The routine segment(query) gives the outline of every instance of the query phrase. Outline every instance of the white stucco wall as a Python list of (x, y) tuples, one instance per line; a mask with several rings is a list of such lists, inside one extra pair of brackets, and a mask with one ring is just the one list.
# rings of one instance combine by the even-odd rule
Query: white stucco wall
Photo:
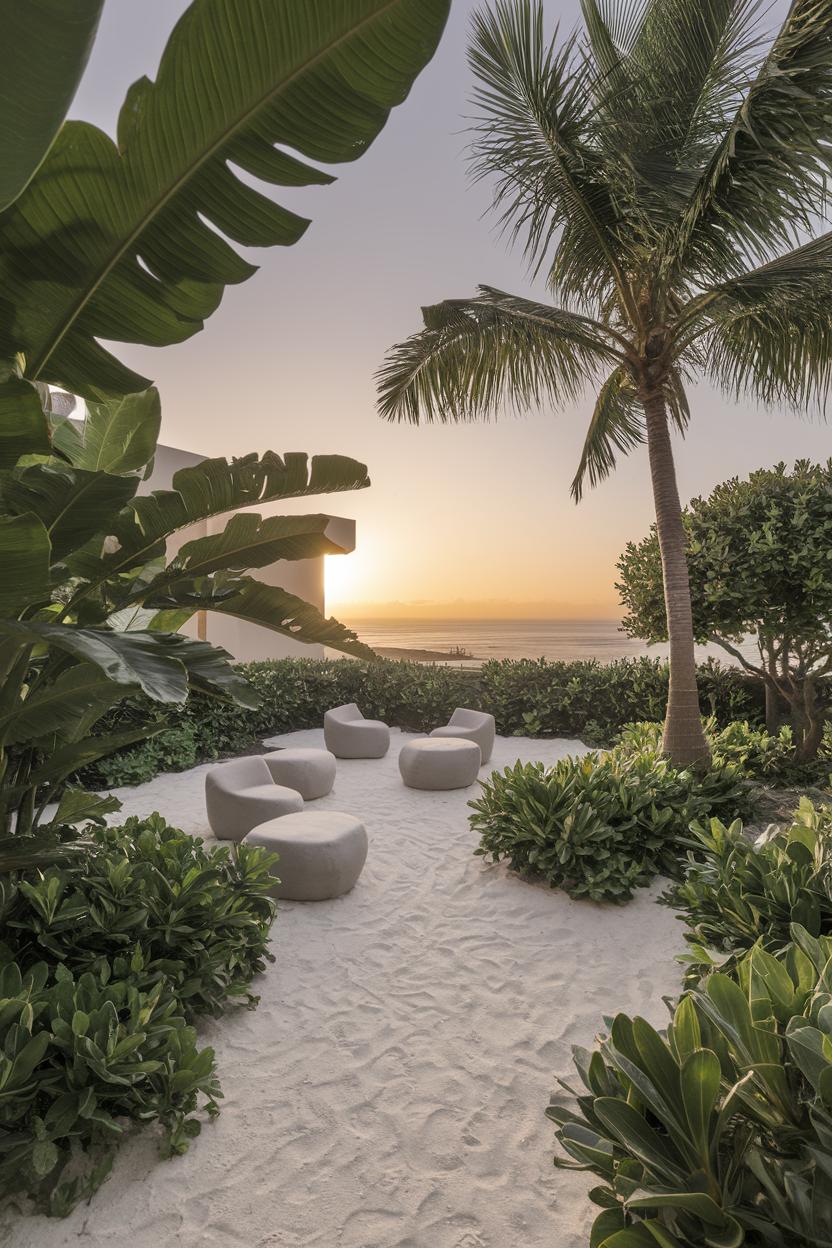
[[(201, 636), (215, 644), (222, 646), (239, 661), (264, 660), (285, 657), (323, 658), (323, 646), (303, 644), (262, 627), (215, 613), (200, 613), (200, 617), (195, 617), (181, 630), (191, 636)], [(279, 562), (253, 572), (257, 579), (282, 588), (311, 603), (325, 615), (324, 557), (313, 559)], [(173, 474), (181, 468), (198, 464), (205, 456), (165, 446), (158, 446), (152, 475), (142, 486), (141, 493), (172, 488)], [(178, 534), (168, 542), (168, 556), (172, 557), (187, 541), (223, 530), (228, 516), (219, 516), (192, 526)], [(355, 521), (341, 517), (332, 517), (327, 533), (346, 553), (355, 547)], [(265, 516), (280, 514), (281, 508), (278, 503), (249, 509)]]

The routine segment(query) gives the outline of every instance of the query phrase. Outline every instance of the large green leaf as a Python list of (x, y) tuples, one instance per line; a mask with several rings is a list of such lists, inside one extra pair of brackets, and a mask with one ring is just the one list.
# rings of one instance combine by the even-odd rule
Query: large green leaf
[(36, 389), (29, 383), (13, 375), (0, 383), (0, 469), (12, 468), (22, 456), (30, 454), (49, 455), (51, 447), (49, 424)]
[(332, 519), (328, 515), (276, 516), (263, 519), (258, 515), (246, 512), (231, 517), (223, 532), (194, 540), (183, 545), (173, 561), (148, 587), (151, 594), (160, 587), (167, 587), (181, 580), (197, 578), (219, 571), (244, 571), (250, 568), (261, 568), (280, 560), (299, 560), (340, 553), (343, 548), (325, 535)]
[(0, 25), (6, 50), (0, 86), (0, 212), (4, 210), (26, 186), (47, 152), (75, 94), (93, 42), (104, 0), (0, 0)]
[(48, 599), (50, 595), (49, 576), (51, 549), (48, 532), (40, 519), (31, 513), (15, 516), (0, 516), (0, 616), (13, 616), (27, 605)]
[(18, 470), (2, 484), (2, 506), (14, 515), (35, 515), (45, 528), (51, 543), (53, 561), (57, 561), (80, 547), (96, 535), (105, 535), (111, 532), (115, 518), (127, 502), (133, 497), (140, 482), (138, 476), (119, 476), (104, 472), (73, 468), (59, 460), (53, 459)]
[(161, 426), (161, 409), (158, 390), (152, 389), (101, 402), (88, 401), (85, 420), (79, 432), (70, 422), (65, 422), (55, 433), (55, 446), (66, 453), (75, 466), (87, 470), (117, 474), (136, 472), (146, 468), (154, 456)]
[(95, 585), (163, 554), (165, 539), (181, 529), (205, 519), (241, 508), (292, 498), (364, 488), (370, 484), (365, 465), (348, 457), (333, 455), (312, 456), (311, 463), (303, 453), (289, 453), (282, 457), (267, 451), (263, 456), (251, 455), (230, 462), (224, 458), (210, 459), (174, 473), (171, 490), (138, 497), (125, 510), (113, 529), (120, 548), (97, 565), (79, 567), (78, 571)]
[(38, 739), (55, 732), (65, 738), (75, 738), (79, 729), (86, 732), (104, 711), (127, 695), (130, 690), (123, 685), (117, 684), (97, 666), (91, 663), (80, 663), (61, 672), (54, 681), (38, 687), (16, 707), (0, 716), (0, 740), (5, 745)]
[(159, 639), (167, 636), (136, 632), (119, 632), (81, 628), (41, 622), (24, 622), (0, 619), (0, 640), (45, 646), (71, 655), (79, 661), (93, 664), (119, 685), (138, 686), (149, 698), (166, 703), (181, 703), (186, 699), (188, 690), (187, 674), (183, 665)]
[(329, 182), (331, 177), (281, 149), (288, 146), (306, 158), (330, 163), (354, 160), (369, 146), (435, 50), (451, 0), (253, 0), (195, 0), (174, 28), (154, 81), (142, 78), (130, 89), (119, 118), (118, 145), (92, 125), (73, 121), (63, 128), (42, 169), (2, 222), (0, 284), (10, 315), (3, 317), (0, 354), (24, 353), (27, 375), (57, 382), (88, 398), (144, 389), (149, 382), (124, 366), (98, 343), (101, 338), (160, 346), (190, 338), (217, 306), (225, 284), (245, 280), (254, 270), (226, 239), (247, 247), (295, 243), (309, 223), (252, 188), (233, 168), (278, 187)]
[(321, 644), (360, 658), (375, 658), (374, 652), (357, 638), (356, 634), (333, 618), (325, 619), (314, 606), (281, 588), (260, 583), (250, 578), (238, 578), (239, 588), (229, 596), (212, 597), (208, 594), (190, 604), (196, 609), (208, 609), (265, 627), (293, 640), (307, 644)]

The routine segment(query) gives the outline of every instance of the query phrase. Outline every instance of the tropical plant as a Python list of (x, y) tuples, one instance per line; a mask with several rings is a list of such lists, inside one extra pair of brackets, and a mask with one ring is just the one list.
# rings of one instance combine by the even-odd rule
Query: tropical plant
[(759, 943), (774, 954), (789, 944), (791, 925), (797, 923), (813, 936), (832, 935), (832, 807), (815, 805), (804, 796), (788, 827), (771, 826), (752, 843), (739, 820), (727, 826), (717, 818), (705, 824), (694, 824), (691, 830), (695, 847), (689, 854), (685, 877), (663, 896), (686, 925), (685, 939), (693, 949), (686, 960), (699, 968), (708, 968), (713, 961), (711, 950), (737, 954)]
[[(91, 404), (83, 428), (63, 418), (54, 427), (51, 457), (26, 458), (0, 477), (0, 531), (3, 535), (0, 652), (4, 680), (0, 710), (0, 827), (4, 836), (33, 833), (70, 774), (112, 750), (147, 735), (144, 728), (94, 736), (93, 728), (107, 709), (138, 691), (162, 705), (182, 703), (193, 688), (253, 706), (257, 697), (230, 664), (226, 652), (175, 632), (196, 610), (208, 609), (258, 623), (283, 635), (322, 642), (364, 657), (370, 653), (350, 631), (283, 589), (258, 582), (244, 572), (283, 559), (300, 559), (337, 550), (326, 534), (329, 518), (323, 515), (262, 518), (249, 512), (231, 517), (220, 532), (189, 540), (167, 559), (166, 540), (196, 522), (258, 503), (368, 485), (365, 466), (341, 456), (274, 455), (207, 460), (175, 473), (172, 489), (139, 496), (142, 477), (155, 452), (159, 413), (158, 398), (153, 390), (121, 400)], [(52, 830), (85, 818), (101, 800), (70, 788), (47, 825)]]
[[(22, 6), (3, 0), (4, 32), (15, 35), (15, 71), (0, 91), (0, 168), (8, 169), (5, 199), (18, 195), (0, 216), (0, 359), (20, 357), (26, 380), (52, 383), (89, 399), (143, 391), (150, 383), (101, 347), (99, 339), (159, 346), (183, 341), (198, 332), (219, 303), (226, 285), (246, 280), (256, 270), (234, 247), (289, 245), (297, 241), (310, 223), (252, 187), (250, 177), (277, 188), (331, 184), (333, 177), (309, 161), (331, 164), (355, 160), (367, 149), (435, 51), (451, 0), (305, 0), (301, 6), (280, 0), (192, 0), (166, 43), (155, 81), (144, 76), (130, 87), (119, 116), (117, 142), (89, 122), (71, 121), (56, 129), (83, 67), (101, 4), (87, 0)], [(11, 438), (23, 423), (3, 408), (0, 434)], [(32, 424), (48, 435), (30, 402)], [(19, 398), (29, 392), (16, 385), (10, 393)], [(44, 147), (58, 131), (44, 160)], [(57, 43), (61, 56), (47, 55)]]
[[(828, 731), (817, 757), (805, 763), (796, 762), (793, 734), (785, 724), (773, 736), (765, 728), (752, 726), (746, 721), (733, 721), (721, 727), (714, 717), (705, 721), (706, 734), (711, 750), (713, 763), (718, 766), (731, 765), (738, 769), (746, 779), (770, 786), (794, 787), (811, 785), (828, 789), (832, 778), (832, 735)], [(658, 721), (627, 724), (616, 739), (619, 750), (638, 753), (646, 749), (659, 749), (663, 729)]]
[(684, 993), (664, 1034), (643, 1019), (617, 1015), (595, 1053), (574, 1049), (575, 1061), (584, 1089), (577, 1095), (564, 1083), (546, 1112), (557, 1125), (557, 1137), (564, 1153), (554, 1159), (558, 1167), (588, 1171), (602, 1179), (589, 1196), (602, 1209), (592, 1230), (591, 1248), (820, 1248), (832, 1240), (832, 938), (817, 940), (796, 925), (792, 932), (795, 943), (778, 959), (757, 947), (738, 963), (735, 978), (713, 973), (701, 989)]
[[(31, 833), (70, 772), (146, 732), (92, 738), (91, 730), (106, 709), (136, 690), (161, 703), (182, 703), (190, 688), (218, 692), (250, 704), (252, 696), (218, 650), (175, 632), (195, 610), (216, 609), (302, 639), (367, 654), (351, 634), (299, 600), (242, 574), (280, 558), (303, 558), (331, 550), (325, 517), (234, 516), (222, 533), (196, 538), (165, 562), (165, 539), (193, 523), (253, 504), (367, 485), (366, 468), (342, 456), (266, 455), (209, 461), (177, 473), (172, 490), (135, 497), (154, 453), (160, 418), (157, 392), (100, 345), (102, 340), (164, 345), (191, 337), (218, 305), (225, 287), (255, 272), (233, 247), (292, 244), (309, 224), (250, 186), (249, 176), (278, 187), (330, 183), (331, 176), (307, 162), (354, 160), (369, 146), (435, 50), (450, 0), (313, 0), (299, 7), (276, 0), (193, 0), (168, 40), (155, 82), (143, 77), (130, 90), (120, 114), (117, 143), (86, 122), (60, 124), (83, 69), (102, 6), (89, 0), (22, 6), (3, 2), (4, 30), (15, 39), (15, 68), (0, 89), (0, 643), (0, 837)], [(97, 801), (73, 791), (65, 796), (49, 826), (53, 833), (102, 809)], [(51, 384), (88, 400), (82, 432), (54, 399)], [(43, 848), (31, 841), (14, 855), (15, 866), (42, 860)]]
[(503, 409), (573, 403), (590, 381), (599, 391), (572, 491), (576, 498), (614, 470), (616, 456), (647, 442), (661, 556), (671, 673), (663, 747), (675, 762), (686, 765), (708, 757), (697, 697), (691, 598), (670, 431), (684, 433), (690, 417), (685, 387), (694, 376), (705, 375), (730, 396), (746, 392), (762, 401), (799, 407), (826, 393), (832, 359), (830, 262), (832, 234), (794, 246), (824, 210), (831, 150), (826, 141), (832, 85), (832, 9), (817, 0), (795, 0), (774, 39), (760, 37), (759, 0), (582, 0), (584, 36), (547, 40), (541, 0), (498, 0), (475, 18), (469, 61), (477, 81), (474, 175), (494, 181), (493, 202), (500, 222), (559, 301), (558, 307), (484, 286), (474, 298), (451, 299), (424, 310), (425, 329), (392, 349), (379, 375), (381, 415), (392, 420), (472, 420)]
[(637, 753), (619, 750), (561, 759), (550, 768), (541, 763), (517, 763), (483, 782), (481, 796), (471, 802), (470, 826), (481, 836), (475, 853), (493, 862), (505, 860), (511, 869), (544, 880), (574, 897), (621, 902), (631, 899), (634, 889), (649, 884), (657, 874), (678, 874), (683, 842), (687, 841), (689, 824), (718, 810), (734, 814), (751, 810), (748, 787), (735, 769), (678, 770), (655, 748)]
[[(769, 730), (777, 731), (782, 706), (789, 710), (796, 737), (795, 759), (802, 762), (816, 755), (827, 722), (832, 651), (832, 575), (828, 555), (832, 538), (832, 461), (820, 466), (799, 460), (791, 473), (782, 464), (719, 484), (709, 497), (693, 499), (683, 514), (693, 605), (693, 624), (696, 641), (717, 643), (766, 687)], [(622, 625), (629, 634), (652, 642), (667, 639), (659, 546), (655, 526), (641, 542), (628, 544), (619, 562), (620, 581), (617, 586), (627, 613)], [(759, 660), (753, 661), (739, 643), (750, 635), (756, 642)]]
[(25, 872), (6, 894), (2, 914), (4, 941), (0, 949), (0, 1194), (26, 1194), (46, 1213), (66, 1214), (79, 1199), (88, 1198), (108, 1174), (114, 1148), (129, 1127), (157, 1120), (164, 1128), (162, 1155), (184, 1152), (201, 1127), (194, 1113), (200, 1103), (213, 1117), (221, 1094), (212, 1049), (198, 1049), (192, 1023), (202, 1014), (220, 1015), (233, 1003), (257, 1004), (250, 982), (271, 958), (267, 945), (275, 907), (269, 896), (274, 856), (250, 847), (204, 849), (200, 840), (168, 826), (159, 815), (92, 832), (88, 852), (46, 872)]

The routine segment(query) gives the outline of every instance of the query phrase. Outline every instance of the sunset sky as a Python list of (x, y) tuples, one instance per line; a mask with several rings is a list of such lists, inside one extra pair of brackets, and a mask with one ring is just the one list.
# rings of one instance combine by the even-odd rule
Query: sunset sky
[[(464, 162), (466, 101), (472, 85), (464, 53), (473, 0), (454, 0), (450, 23), (437, 55), (366, 157), (340, 169), (334, 187), (276, 193), (280, 201), (314, 219), (299, 246), (247, 253), (262, 269), (250, 282), (228, 290), (218, 312), (191, 342), (162, 350), (119, 348), (119, 353), (161, 387), (164, 441), (211, 455), (271, 449), (346, 453), (368, 462), (374, 484), (369, 491), (321, 500), (320, 509), (357, 518), (357, 551), (329, 564), (327, 608), (346, 616), (574, 618), (618, 616), (614, 563), (626, 540), (641, 538), (651, 520), (652, 504), (644, 450), (623, 461), (614, 477), (575, 507), (568, 494), (593, 401), (590, 393), (573, 409), (484, 425), (413, 428), (383, 424), (376, 415), (373, 375), (388, 346), (420, 327), (419, 305), (473, 292), (477, 282), (529, 294), (522, 258), (508, 252), (485, 213), (488, 188), (469, 186)], [(702, 386), (690, 394), (694, 420), (686, 442), (676, 445), (682, 498), (707, 491), (725, 477), (800, 456), (826, 459), (832, 450), (831, 428), (729, 402)], [(111, 0), (73, 113), (114, 132), (119, 104), (130, 81), (144, 73), (154, 76), (159, 53), (184, 0)], [(568, 28), (577, 19), (578, 0), (551, 1), (548, 11)]]

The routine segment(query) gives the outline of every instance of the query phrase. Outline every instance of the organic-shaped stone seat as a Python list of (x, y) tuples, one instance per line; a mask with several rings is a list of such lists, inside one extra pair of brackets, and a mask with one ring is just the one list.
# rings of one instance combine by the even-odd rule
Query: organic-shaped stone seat
[(260, 846), (279, 855), (279, 862), (274, 866), (275, 883), (270, 893), (279, 898), (298, 901), (320, 901), (338, 897), (352, 889), (362, 870), (367, 856), (368, 842), (366, 831), (362, 823), (352, 815), (328, 810), (306, 810), (266, 822), (253, 829), (244, 839), (246, 845)]
[(437, 727), (430, 735), (435, 738), (449, 737), (466, 739), (474, 741), (480, 746), (482, 765), (489, 761), (493, 750), (496, 732), (494, 715), (465, 708), (456, 708), (447, 726)]
[(327, 748), (338, 758), (350, 759), (361, 758), (381, 758), (387, 753), (390, 741), (390, 731), (387, 725), (379, 721), (365, 719), (356, 704), (350, 703), (326, 711), (324, 718), (324, 735)]
[(405, 785), (412, 788), (430, 790), (448, 790), (470, 786), (476, 779), (481, 763), (480, 746), (475, 742), (460, 738), (440, 738), (428, 737), (409, 742), (403, 746), (399, 754), (399, 769)]
[(207, 773), (205, 783), (206, 806), (209, 825), (218, 839), (241, 841), (251, 829), (267, 820), (303, 810), (303, 799), (298, 791), (274, 783), (270, 770), (262, 756), (250, 756), (219, 764)]
[(327, 795), (332, 789), (336, 773), (336, 758), (329, 750), (295, 747), (276, 750), (263, 756), (275, 783), (297, 790), (305, 801), (313, 800)]

